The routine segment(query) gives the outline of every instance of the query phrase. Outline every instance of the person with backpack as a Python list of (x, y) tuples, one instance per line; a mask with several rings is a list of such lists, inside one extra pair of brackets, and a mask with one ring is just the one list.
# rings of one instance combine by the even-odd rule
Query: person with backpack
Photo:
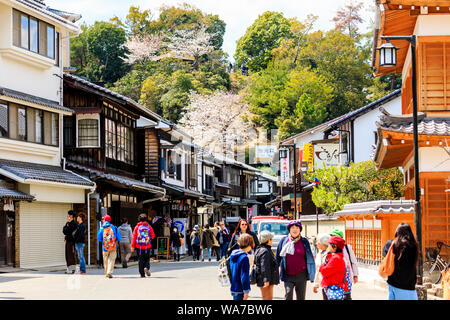
[(418, 296), (415, 289), (417, 278), (417, 271), (416, 269), (419, 257), (419, 246), (415, 237), (409, 224), (405, 223), (400, 223), (397, 227), (394, 240), (388, 240), (383, 249), (383, 256), (386, 256), (391, 248), (394, 255), (394, 270), (392, 274), (388, 276), (387, 280), (389, 296), (388, 297), (389, 300), (418, 300)]
[(306, 284), (309, 279), (312, 283), (314, 281), (315, 273), (315, 263), (308, 239), (301, 236), (302, 226), (301, 222), (293, 220), (289, 223), (287, 227), (289, 234), (281, 239), (277, 247), (276, 256), (276, 260), (280, 267), (280, 278), (284, 283), (286, 300), (292, 300), (294, 291), (295, 290), (297, 300), (305, 300), (306, 288)]
[(191, 241), (193, 250), (193, 261), (199, 261), (200, 259), (200, 229), (198, 225), (195, 225), (190, 237), (191, 237)]
[(322, 280), (321, 285), (327, 300), (344, 300), (344, 292), (350, 291), (347, 289), (348, 283), (346, 279), (346, 274), (348, 269), (343, 254), (343, 250), (345, 246), (345, 240), (338, 236), (334, 236), (329, 239), (328, 253), (324, 262), (319, 269), (322, 276)]
[(201, 232), (200, 237), (200, 246), (202, 250), (202, 262), (203, 262), (206, 256), (206, 252), (208, 255), (208, 261), (211, 261), (211, 248), (213, 247), (214, 241), (214, 236), (213, 232), (209, 229), (209, 224), (205, 224), (204, 226), (204, 230)]
[(142, 279), (147, 275), (149, 277), (151, 276), (150, 267), (151, 241), (155, 236), (153, 228), (149, 225), (148, 220), (147, 214), (143, 213), (138, 218), (139, 222), (134, 229), (131, 242), (131, 247), (133, 252), (136, 250), (138, 257), (139, 272)]
[[(352, 286), (358, 282), (359, 271), (358, 266), (357, 260), (353, 250), (350, 244), (345, 243), (345, 246), (343, 250), (344, 260), (345, 258), (346, 263), (350, 268), (349, 267), (350, 274), (350, 278)], [(338, 229), (334, 229), (330, 234), (330, 236), (338, 236), (344, 239), (344, 235), (342, 231)], [(351, 291), (344, 293), (344, 300), (352, 300), (351, 295)]]
[(239, 249), (233, 251), (230, 256), (229, 260), (231, 280), (231, 286), (230, 290), (234, 300), (247, 300), (250, 289), (250, 264), (249, 259), (247, 254), (251, 250), (254, 245), (254, 241), (252, 236), (248, 234), (244, 234), (239, 237), (237, 242)]
[(254, 262), (256, 270), (256, 285), (260, 288), (262, 296), (262, 300), (273, 300), (273, 295), (274, 285), (279, 285), (279, 268), (271, 248), (273, 239), (275, 234), (265, 230), (258, 235), (258, 239), (261, 245), (255, 250), (255, 258)]
[(77, 221), (78, 225), (74, 237), (75, 242), (75, 246), (80, 264), (80, 274), (85, 274), (86, 272), (86, 262), (84, 256), (84, 252), (86, 233), (86, 227), (84, 223), (85, 218), (86, 220), (86, 215), (83, 213), (79, 213), (77, 216)]
[(117, 244), (121, 239), (121, 235), (117, 227), (111, 224), (111, 218), (109, 215), (105, 215), (102, 219), (104, 222), (98, 233), (97, 238), (99, 242), (102, 242), (102, 249), (104, 269), (105, 274), (107, 278), (112, 278), (112, 274), (114, 269), (115, 262), (117, 255)]
[(179, 232), (177, 227), (175, 226), (172, 231), (170, 236), (169, 243), (173, 248), (174, 258), (174, 262), (176, 261), (180, 261), (180, 255), (181, 239), (183, 238), (183, 234), (180, 232)]
[(127, 264), (132, 253), (131, 250), (131, 244), (132, 234), (133, 232), (130, 225), (129, 226), (128, 219), (126, 218), (122, 218), (121, 221), (122, 223), (120, 227), (119, 226), (119, 231), (121, 235), (121, 239), (119, 243), (120, 248), (120, 252), (122, 263), (123, 268), (128, 268)]
[(65, 236), (65, 256), (67, 267), (66, 274), (71, 274), (75, 273), (76, 266), (75, 247), (75, 240), (74, 236), (76, 232), (78, 227), (76, 221), (75, 222), (76, 214), (74, 210), (69, 210), (67, 216), (67, 221), (63, 228), (63, 233)]

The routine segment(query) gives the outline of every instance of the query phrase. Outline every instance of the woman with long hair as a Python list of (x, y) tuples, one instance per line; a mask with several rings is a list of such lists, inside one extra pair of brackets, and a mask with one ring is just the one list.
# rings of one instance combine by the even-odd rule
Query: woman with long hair
[(246, 233), (247, 233), (252, 236), (254, 240), (253, 249), (259, 246), (259, 242), (257, 237), (255, 233), (251, 231), (251, 229), (250, 225), (246, 219), (242, 218), (241, 218), (237, 226), (229, 244), (228, 249), (228, 255), (230, 255), (233, 250), (238, 249), (237, 240), (238, 240), (240, 235)]
[(405, 223), (400, 223), (397, 228), (395, 234), (395, 239), (387, 241), (383, 249), (383, 256), (385, 256), (392, 245), (395, 258), (395, 265), (394, 272), (388, 277), (387, 281), (389, 289), (389, 300), (418, 300), (417, 292), (416, 292), (415, 287), (417, 279), (416, 267), (419, 259), (419, 247), (416, 239), (409, 224)]

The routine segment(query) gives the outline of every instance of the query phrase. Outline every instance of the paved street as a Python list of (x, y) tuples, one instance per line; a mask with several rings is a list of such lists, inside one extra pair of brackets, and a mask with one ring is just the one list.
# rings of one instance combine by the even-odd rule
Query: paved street
[[(114, 272), (114, 279), (105, 279), (102, 269), (89, 269), (86, 275), (67, 275), (60, 271), (55, 272), (47, 271), (31, 271), (0, 274), (0, 300), (32, 299), (87, 300), (93, 299), (144, 300), (148, 299), (175, 300), (231, 300), (229, 287), (221, 287), (217, 279), (217, 262), (204, 262), (182, 261), (176, 263), (163, 261), (159, 263), (154, 263), (151, 268), (152, 274), (151, 278), (140, 279), (136, 266), (123, 269), (118, 265)], [(360, 282), (354, 286), (353, 295), (354, 300), (386, 300), (387, 292), (374, 286), (372, 278), (362, 270)], [(307, 293), (307, 300), (321, 300), (321, 295), (312, 293), (311, 284), (308, 284)], [(274, 293), (274, 299), (281, 300), (284, 295), (284, 286), (278, 285)], [(261, 300), (261, 295), (257, 286), (252, 286), (250, 299)]]

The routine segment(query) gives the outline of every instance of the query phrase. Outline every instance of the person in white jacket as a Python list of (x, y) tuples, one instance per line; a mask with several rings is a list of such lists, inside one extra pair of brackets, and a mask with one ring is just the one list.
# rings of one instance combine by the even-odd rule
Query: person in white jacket
[[(321, 265), (323, 264), (327, 254), (327, 250), (331, 236), (328, 234), (324, 233), (320, 233), (316, 235), (316, 243), (315, 243), (317, 250), (316, 257), (315, 255), (316, 270), (319, 270)], [(320, 272), (316, 272), (313, 287), (313, 291), (314, 293), (318, 293), (322, 279)], [(323, 290), (321, 290), (322, 292), (323, 294)]]
[[(350, 279), (352, 283), (352, 286), (358, 282), (359, 271), (356, 257), (352, 248), (351, 245), (346, 243), (346, 244), (343, 250), (344, 256), (344, 258), (348, 266), (350, 266), (349, 270), (350, 272)], [(344, 235), (342, 231), (338, 229), (334, 229), (330, 234), (332, 236), (338, 236), (344, 239)], [(351, 297), (351, 293), (348, 293), (344, 295), (344, 300), (352, 300)]]

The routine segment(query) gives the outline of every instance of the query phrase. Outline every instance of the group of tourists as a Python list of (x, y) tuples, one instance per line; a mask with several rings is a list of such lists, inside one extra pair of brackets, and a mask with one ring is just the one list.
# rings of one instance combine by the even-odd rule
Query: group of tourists
[[(337, 228), (328, 234), (322, 233), (315, 236), (315, 257), (307, 238), (301, 236), (302, 224), (298, 221), (292, 221), (287, 225), (288, 235), (282, 238), (277, 246), (275, 256), (272, 250), (272, 243), (274, 234), (266, 230), (259, 233), (257, 238), (249, 229), (248, 222), (242, 218), (230, 243), (229, 274), (231, 285), (231, 294), (235, 300), (247, 300), (252, 284), (256, 284), (261, 289), (262, 300), (272, 300), (274, 287), (282, 281), (284, 285), (286, 300), (293, 300), (294, 292), (297, 300), (305, 300), (307, 281), (313, 283), (313, 293), (321, 293), (324, 300), (352, 300), (351, 293), (353, 285), (357, 283), (359, 274), (356, 257), (351, 246), (345, 242), (343, 232)], [(416, 278), (416, 268), (418, 256), (418, 247), (410, 226), (402, 222), (397, 228), (394, 240), (386, 242), (382, 256), (386, 256), (389, 249), (395, 254), (393, 273), (387, 277), (390, 300), (417, 300), (417, 295), (415, 290)], [(238, 249), (231, 244), (234, 240)]]
[(227, 255), (227, 251), (230, 234), (223, 221), (215, 222), (213, 227), (206, 223), (201, 230), (199, 225), (195, 225), (193, 229), (188, 231), (187, 236), (189, 240), (187, 244), (188, 248), (188, 255), (192, 255), (194, 261), (205, 261), (206, 258), (210, 262), (213, 256), (215, 256), (218, 262), (223, 257)]
[[(106, 277), (111, 279), (114, 269), (115, 263), (117, 256), (117, 247), (121, 250), (122, 266), (127, 269), (127, 263), (132, 253), (135, 252), (138, 258), (138, 269), (141, 277), (151, 277), (150, 267), (151, 245), (151, 240), (155, 238), (155, 234), (153, 229), (148, 222), (148, 218), (147, 214), (143, 213), (138, 216), (138, 222), (133, 231), (126, 218), (122, 218), (122, 224), (119, 228), (111, 223), (111, 216), (107, 215), (103, 216), (101, 221), (102, 223), (97, 235), (97, 240), (101, 243), (104, 271)], [(76, 264), (75, 249), (80, 263), (80, 274), (86, 274), (86, 264), (84, 256), (84, 250), (86, 234), (86, 228), (84, 222), (86, 215), (83, 213), (76, 214), (72, 209), (67, 213), (67, 222), (63, 228), (63, 233), (65, 236), (65, 249), (67, 268), (66, 273), (72, 274), (76, 272)]]

